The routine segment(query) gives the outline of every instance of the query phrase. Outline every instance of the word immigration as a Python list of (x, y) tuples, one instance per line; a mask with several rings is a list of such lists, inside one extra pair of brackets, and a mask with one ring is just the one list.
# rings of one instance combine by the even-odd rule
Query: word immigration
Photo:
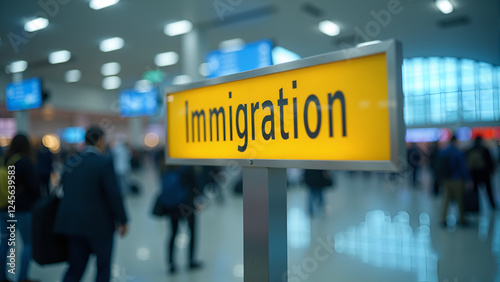
[[(257, 70), (166, 89), (166, 129), (167, 159), (173, 162), (198, 159), (202, 162), (213, 159), (253, 161), (279, 160), (362, 161), (385, 161), (391, 158), (391, 124), (396, 125), (399, 120), (396, 116), (398, 105), (395, 101), (389, 101), (389, 97), (397, 97), (394, 86), (388, 87), (388, 61), (384, 52), (347, 60), (322, 62), (329, 56), (312, 58), (312, 66), (307, 59), (287, 70), (272, 66), (267, 69)], [(273, 73), (273, 68), (281, 70)]]
[[(301, 100), (297, 97), (288, 97), (280, 87), (276, 101), (269, 100), (240, 104), (234, 106), (208, 108), (204, 109), (190, 109), (189, 101), (185, 100), (185, 112), (186, 142), (215, 142), (232, 141), (236, 134), (240, 141), (237, 150), (243, 153), (247, 148), (250, 138), (255, 141), (258, 134), (266, 141), (278, 139), (287, 140), (291, 138), (298, 139), (300, 134), (304, 134), (311, 139), (317, 138), (323, 126), (327, 123), (329, 137), (334, 138), (334, 112), (339, 111), (342, 125), (341, 135), (346, 138), (347, 134), (346, 123), (346, 99), (344, 93), (339, 90), (334, 93), (328, 93), (322, 96), (313, 94), (308, 95), (305, 99)], [(228, 92), (228, 99), (232, 99), (238, 93)], [(284, 122), (288, 120), (293, 120), (289, 129)], [(297, 82), (295, 79), (292, 83), (292, 89), (297, 89)], [(299, 133), (299, 122), (304, 131)], [(279, 123), (279, 135), (276, 129), (276, 123)]]

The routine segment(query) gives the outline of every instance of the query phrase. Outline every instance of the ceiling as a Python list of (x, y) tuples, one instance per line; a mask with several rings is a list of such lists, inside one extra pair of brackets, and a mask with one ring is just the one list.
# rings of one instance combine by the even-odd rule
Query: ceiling
[[(78, 68), (82, 73), (82, 79), (73, 85), (83, 85), (101, 89), (102, 76), (99, 71), (102, 64), (115, 61), (121, 63), (122, 88), (131, 88), (145, 71), (155, 69), (154, 55), (172, 50), (178, 53), (181, 61), (175, 65), (161, 68), (170, 77), (183, 73), (182, 62), (184, 54), (182, 50), (182, 36), (170, 37), (163, 33), (164, 24), (177, 20), (188, 19), (205, 35), (206, 41), (205, 51), (218, 48), (219, 41), (235, 38), (243, 38), (246, 42), (269, 37), (278, 45), (305, 57), (353, 46), (363, 36), (356, 36), (356, 30), (364, 30), (376, 21), (374, 14), (382, 10), (388, 10), (388, 5), (398, 5), (399, 14), (391, 14), (391, 18), (371, 31), (370, 40), (395, 38), (403, 43), (403, 57), (430, 56), (451, 56), (473, 59), (499, 65), (500, 61), (500, 0), (451, 0), (455, 7), (454, 13), (444, 15), (436, 8), (432, 0), (255, 0), (146, 0), (140, 1), (122, 0), (116, 5), (95, 11), (89, 8), (88, 0), (1, 0), (0, 5), (0, 72), (4, 70), (5, 66), (15, 60), (26, 60), (29, 65), (24, 77), (38, 76), (55, 81), (63, 81), (65, 71)], [(24, 32), (23, 25), (26, 20), (47, 11), (50, 23), (47, 28), (31, 34)], [(122, 37), (125, 41), (124, 48), (107, 53), (100, 52), (98, 47), (100, 40), (116, 36)], [(338, 23), (341, 29), (340, 35), (334, 37), (327, 36), (318, 31), (317, 24), (326, 18)], [(48, 63), (48, 54), (61, 48), (72, 52), (72, 60), (55, 66)], [(23, 38), (14, 45), (9, 38)], [(43, 3), (47, 3), (49, 10), (45, 9)]]

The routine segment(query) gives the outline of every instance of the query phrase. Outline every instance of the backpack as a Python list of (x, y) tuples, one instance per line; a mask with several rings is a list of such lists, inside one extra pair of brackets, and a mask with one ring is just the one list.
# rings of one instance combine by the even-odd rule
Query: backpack
[[(8, 200), (9, 192), (9, 186), (14, 186), (15, 188), (15, 178), (13, 179), (9, 179), (10, 174), (9, 173), (8, 167), (13, 165), (22, 158), (20, 154), (15, 154), (9, 158), (8, 162), (4, 166), (4, 157), (0, 158), (0, 208), (4, 208), (7, 207), (9, 199)], [(11, 183), (9, 183), (9, 180), (11, 180)]]
[(162, 191), (160, 195), (160, 200), (163, 206), (168, 209), (174, 209), (178, 207), (183, 203), (186, 198), (187, 194), (187, 189), (183, 187), (181, 179), (182, 169), (176, 170), (168, 170), (163, 174), (162, 179)]
[(467, 153), (466, 162), (467, 160), (467, 165), (470, 170), (475, 171), (484, 170), (486, 166), (483, 153), (481, 149), (482, 148), (473, 148)]

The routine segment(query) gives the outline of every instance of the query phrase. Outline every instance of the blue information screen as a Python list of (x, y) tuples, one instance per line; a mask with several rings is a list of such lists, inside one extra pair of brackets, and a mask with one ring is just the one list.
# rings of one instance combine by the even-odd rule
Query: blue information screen
[(16, 111), (40, 108), (42, 104), (41, 83), (39, 78), (32, 78), (17, 82), (9, 83), (6, 88), (6, 105), (8, 111)]
[(85, 129), (82, 127), (66, 127), (62, 132), (61, 136), (63, 141), (67, 142), (65, 143), (76, 144), (83, 143), (85, 140)]
[(209, 78), (217, 77), (255, 69), (272, 65), (272, 52), (273, 44), (271, 40), (265, 39), (246, 44), (238, 50), (229, 51), (225, 50), (217, 50), (209, 52), (206, 57), (206, 61), (209, 66)]
[(156, 89), (151, 90), (146, 92), (139, 92), (134, 89), (129, 89), (121, 92), (119, 96), (119, 108), (120, 116), (125, 117), (130, 117), (151, 116), (157, 114), (158, 102), (158, 93)]

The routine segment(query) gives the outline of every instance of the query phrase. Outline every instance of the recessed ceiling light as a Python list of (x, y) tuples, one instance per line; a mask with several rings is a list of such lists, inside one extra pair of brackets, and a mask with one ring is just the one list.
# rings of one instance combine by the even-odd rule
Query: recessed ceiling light
[(374, 41), (369, 41), (357, 44), (356, 47), (360, 47), (376, 44), (382, 42), (381, 40), (372, 40)]
[(65, 81), (69, 83), (71, 83), (78, 82), (81, 78), (81, 72), (82, 71), (74, 69), (76, 70), (70, 70), (65, 73)]
[(49, 23), (48, 19), (40, 17), (36, 18), (26, 22), (24, 26), (24, 29), (29, 32), (32, 32), (43, 29), (47, 27)]
[(325, 34), (331, 36), (335, 36), (339, 34), (340, 32), (340, 27), (332, 21), (326, 20), (321, 22), (318, 25), (319, 30)]
[(118, 37), (113, 37), (115, 38), (111, 38), (103, 40), (100, 42), (99, 49), (103, 52), (108, 52), (120, 49), (124, 46), (124, 41), (122, 38)]
[(27, 62), (23, 60), (19, 60), (11, 63), (8, 68), (10, 73), (17, 73), (25, 71), (27, 68), (28, 64)]
[(99, 10), (116, 4), (120, 1), (118, 0), (91, 0), (89, 3), (90, 8), (91, 8), (95, 10)]
[(104, 76), (110, 76), (118, 74), (121, 70), (121, 66), (119, 63), (115, 62), (109, 62), (111, 63), (106, 63), (101, 66), (101, 74)]
[(71, 52), (70, 52), (66, 50), (59, 50), (61, 51), (57, 51), (50, 53), (48, 59), (50, 64), (55, 64), (67, 62), (71, 57)]
[(164, 29), (164, 33), (169, 36), (174, 36), (186, 33), (192, 30), (192, 24), (190, 21), (186, 20), (182, 20), (177, 22), (171, 23), (166, 25)]
[(188, 83), (192, 81), (191, 77), (188, 75), (179, 75), (175, 77), (174, 76), (172, 84), (175, 85), (187, 84)]
[(157, 54), (154, 59), (155, 64), (160, 67), (166, 66), (173, 65), (177, 63), (179, 59), (179, 55), (175, 52), (171, 51), (173, 52), (168, 52)]
[(108, 76), (110, 77), (105, 77), (102, 82), (102, 87), (107, 90), (110, 90), (119, 88), (121, 85), (121, 80), (119, 77), (115, 76)]
[(453, 4), (448, 0), (436, 0), (435, 3), (436, 7), (444, 14), (450, 14), (454, 9)]

